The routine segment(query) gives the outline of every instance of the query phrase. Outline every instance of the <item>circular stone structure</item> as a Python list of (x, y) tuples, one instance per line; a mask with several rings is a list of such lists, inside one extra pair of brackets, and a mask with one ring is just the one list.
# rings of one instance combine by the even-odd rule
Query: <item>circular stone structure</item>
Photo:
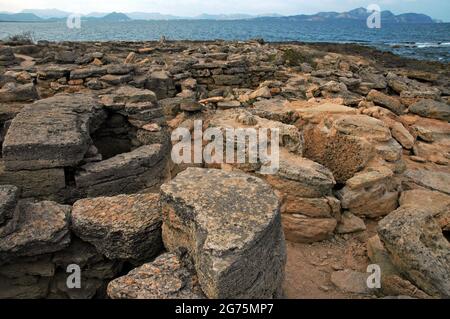
[(161, 198), (163, 214), (163, 241), (168, 251), (174, 251), (179, 248), (186, 248), (192, 257), (201, 287), (206, 296), (210, 298), (271, 298), (280, 297), (286, 259), (284, 239), (280, 218), (279, 201), (271, 187), (259, 178), (240, 172), (230, 172), (213, 169), (189, 168), (161, 188)]

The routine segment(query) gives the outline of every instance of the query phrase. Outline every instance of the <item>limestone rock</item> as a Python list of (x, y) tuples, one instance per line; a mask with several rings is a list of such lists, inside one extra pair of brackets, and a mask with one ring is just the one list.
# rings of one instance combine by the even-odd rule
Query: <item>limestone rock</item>
[(147, 260), (152, 257), (161, 250), (162, 246), (161, 237), (161, 213), (159, 207), (158, 196), (153, 194), (137, 194), (135, 195), (121, 195), (114, 197), (102, 197), (80, 200), (75, 203), (72, 210), (72, 229), (77, 236), (95, 246), (99, 252), (111, 259)]
[(446, 103), (433, 100), (426, 99), (422, 99), (415, 103), (409, 107), (409, 111), (424, 117), (438, 119), (450, 122), (450, 105)]
[(385, 246), (389, 253), (393, 256), (392, 261), (401, 272), (406, 274), (416, 285), (430, 295), (446, 297), (450, 296), (450, 244), (445, 238), (433, 212), (428, 211), (426, 207), (421, 208), (414, 206), (404, 205), (383, 219), (379, 224), (378, 233)]
[(405, 112), (406, 108), (400, 101), (376, 90), (371, 90), (367, 96), (368, 101), (372, 101), (377, 104), (383, 106), (387, 108), (396, 114), (399, 115), (403, 114)]
[(71, 227), (75, 234), (85, 241), (90, 243), (96, 247), (98, 251), (111, 259), (138, 260), (147, 260), (152, 257), (161, 250), (162, 246), (161, 235), (161, 215), (158, 196), (153, 194), (138, 194), (134, 195), (121, 195), (114, 197), (103, 197), (88, 199), (83, 199), (76, 202), (73, 207), (71, 219), (72, 223)]
[(39, 94), (34, 84), (31, 83), (22, 85), (17, 85), (14, 83), (6, 83), (0, 90), (0, 102), (24, 102), (38, 100), (39, 98)]
[(34, 256), (57, 251), (67, 247), (70, 241), (69, 227), (68, 223), (70, 211), (70, 206), (60, 205), (56, 203), (48, 201), (38, 202), (34, 203), (30, 201), (21, 201), (18, 203), (20, 212), (20, 220), (17, 230), (10, 234), (0, 239), (0, 263), (22, 256)]
[(392, 136), (406, 149), (411, 149), (414, 145), (415, 139), (409, 132), (401, 123), (397, 122), (395, 122), (391, 129)]
[(339, 225), (337, 227), (337, 233), (344, 234), (357, 232), (366, 230), (366, 227), (364, 221), (360, 218), (356, 216), (349, 212), (344, 212), (342, 215)]
[(167, 164), (166, 147), (160, 144), (143, 145), (129, 153), (123, 153), (103, 161), (85, 164), (81, 168), (77, 173), (75, 177), (76, 186), (81, 190), (86, 191), (89, 196), (110, 195), (116, 195), (122, 193), (132, 193), (146, 188), (150, 188), (161, 182), (165, 177), (165, 168)]
[(444, 193), (450, 195), (450, 173), (441, 172), (428, 170), (412, 169), (408, 169), (404, 174), (405, 179), (404, 183), (411, 183), (424, 188), (431, 190), (439, 191)]
[(198, 281), (192, 268), (189, 261), (175, 253), (165, 253), (154, 260), (153, 262), (145, 264), (131, 271), (127, 275), (118, 278), (110, 282), (108, 286), (108, 296), (113, 299), (203, 299), (204, 296), (199, 286)]
[(161, 187), (161, 196), (163, 212), (163, 238), (165, 246), (171, 251), (181, 247), (187, 248), (192, 257), (201, 287), (207, 297), (212, 298), (270, 298), (280, 296), (286, 258), (283, 234), (281, 224), (278, 199), (268, 185), (258, 178), (242, 173), (209, 169), (189, 168), (173, 180)]
[(17, 187), (10, 185), (0, 185), (0, 227), (13, 217), (19, 195), (19, 190)]
[(3, 154), (6, 170), (34, 169), (49, 168), (75, 165), (81, 161), (92, 142), (89, 133), (94, 130), (106, 116), (100, 105), (91, 97), (84, 95), (74, 95), (64, 94), (38, 101), (25, 108), (13, 119), (5, 138), (3, 145)]

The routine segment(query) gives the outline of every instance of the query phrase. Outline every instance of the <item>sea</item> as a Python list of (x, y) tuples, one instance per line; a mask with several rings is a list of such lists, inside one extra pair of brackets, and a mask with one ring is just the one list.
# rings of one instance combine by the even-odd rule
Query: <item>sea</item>
[(327, 22), (315, 21), (302, 22), (285, 19), (256, 19), (252, 20), (230, 20), (226, 21), (206, 20), (128, 21), (115, 22), (88, 20), (81, 22), (80, 28), (68, 28), (66, 21), (25, 23), (21, 22), (0, 22), (0, 40), (12, 35), (30, 32), (35, 40), (64, 41), (134, 41), (159, 40), (162, 35), (168, 40), (246, 40), (258, 38), (270, 42), (300, 41), (307, 42), (356, 43), (373, 47), (407, 57), (424, 60), (450, 62), (450, 23), (416, 24), (392, 24), (382, 23), (380, 29), (369, 29), (364, 21), (349, 21), (343, 20)]

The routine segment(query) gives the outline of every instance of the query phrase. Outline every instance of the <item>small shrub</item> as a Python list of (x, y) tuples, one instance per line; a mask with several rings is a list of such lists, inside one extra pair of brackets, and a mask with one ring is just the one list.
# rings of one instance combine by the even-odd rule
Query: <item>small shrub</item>
[(7, 36), (6, 42), (9, 42), (21, 44), (33, 44), (34, 42), (33, 32), (24, 32), (23, 33), (9, 36), (8, 38)]

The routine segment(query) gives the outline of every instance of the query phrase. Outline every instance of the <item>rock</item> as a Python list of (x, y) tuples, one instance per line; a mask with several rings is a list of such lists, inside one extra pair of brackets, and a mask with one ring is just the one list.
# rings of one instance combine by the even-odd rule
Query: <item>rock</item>
[(8, 261), (21, 256), (35, 256), (58, 251), (68, 246), (70, 242), (70, 238), (68, 221), (71, 208), (68, 206), (60, 205), (54, 202), (46, 201), (34, 203), (30, 201), (19, 201), (20, 221), (16, 231), (0, 239), (0, 263)]
[(416, 169), (418, 170), (409, 169), (404, 172), (405, 179), (404, 183), (411, 183), (430, 190), (440, 191), (450, 196), (450, 173), (441, 172), (428, 170), (424, 170)]
[(162, 71), (156, 71), (151, 73), (145, 84), (145, 88), (154, 91), (158, 99), (163, 99), (175, 96), (175, 87), (173, 81), (168, 72)]
[(89, 133), (95, 130), (106, 117), (105, 113), (94, 99), (85, 95), (76, 95), (62, 94), (36, 102), (24, 108), (12, 121), (5, 138), (3, 145), (3, 156), (7, 170), (35, 169), (59, 167), (76, 165), (81, 161), (92, 142)]
[(288, 124), (292, 124), (298, 119), (298, 115), (295, 108), (291, 106), (286, 99), (271, 99), (258, 101), (253, 104), (253, 108), (248, 111), (257, 116), (268, 119), (273, 121), (277, 121)]
[(378, 233), (387, 250), (392, 257), (392, 261), (401, 272), (407, 275), (407, 277), (421, 289), (432, 296), (450, 297), (450, 244), (443, 235), (441, 228), (435, 218), (434, 214), (425, 207), (421, 207), (404, 205), (383, 219), (379, 224)]
[(353, 233), (362, 231), (366, 230), (366, 227), (364, 221), (360, 218), (356, 216), (349, 212), (344, 212), (342, 215), (340, 222), (337, 227), (337, 233), (342, 234)]
[(105, 68), (95, 67), (96, 66), (92, 67), (88, 67), (79, 69), (72, 70), (70, 73), (70, 79), (74, 80), (79, 79), (83, 79), (91, 77), (99, 77), (105, 75), (107, 72)]
[(166, 146), (159, 144), (142, 146), (128, 153), (122, 153), (106, 160), (100, 162), (90, 163), (82, 166), (75, 176), (75, 182), (77, 187), (85, 190), (89, 196), (111, 195), (115, 195), (123, 193), (132, 193), (143, 189), (152, 187), (161, 182), (164, 177), (167, 157), (166, 154)]
[(25, 102), (37, 100), (39, 99), (39, 94), (37, 90), (35, 85), (32, 83), (21, 85), (17, 85), (14, 83), (9, 83), (5, 85), (0, 89), (0, 102)]
[(280, 155), (280, 165), (277, 176), (286, 179), (290, 181), (294, 181), (304, 186), (303, 188), (309, 189), (302, 194), (297, 192), (298, 196), (308, 197), (308, 195), (315, 197), (319, 197), (330, 194), (332, 188), (335, 184), (335, 181), (331, 172), (325, 167), (313, 161), (287, 153), (282, 151)]
[(227, 109), (231, 109), (241, 107), (241, 103), (239, 101), (235, 100), (225, 100), (217, 103), (217, 107), (224, 110)]
[(336, 287), (345, 292), (357, 294), (369, 294), (370, 290), (367, 286), (367, 282), (368, 274), (347, 269), (347, 270), (333, 272), (331, 275), (331, 281)]
[(67, 51), (63, 50), (64, 51), (59, 51), (56, 53), (55, 58), (56, 62), (63, 64), (69, 64), (74, 63), (77, 58), (75, 52), (71, 51)]
[(130, 64), (135, 62), (137, 57), (136, 53), (134, 52), (130, 52), (127, 56), (124, 62), (126, 64)]
[(297, 214), (283, 214), (282, 218), (284, 231), (286, 236), (286, 240), (298, 243), (310, 243), (325, 240), (331, 236), (336, 228), (337, 224), (337, 220), (334, 218), (309, 218), (303, 215)]
[(100, 80), (108, 84), (113, 85), (121, 85), (132, 81), (133, 79), (132, 75), (128, 74), (120, 75), (116, 75), (108, 74), (101, 77)]
[(133, 65), (125, 64), (111, 64), (113, 65), (109, 65), (106, 70), (108, 74), (117, 75), (127, 75), (133, 72), (134, 71), (134, 67)]
[(382, 142), (386, 142), (390, 140), (392, 136), (390, 131), (388, 127), (381, 121), (377, 119), (364, 115), (355, 115), (353, 116), (344, 116), (335, 121), (333, 127), (340, 133), (346, 135), (351, 135), (359, 137), (363, 137), (370, 141)]
[(203, 109), (203, 105), (196, 101), (192, 99), (183, 99), (180, 104), (180, 108), (182, 111), (193, 112), (201, 111)]
[(450, 210), (450, 196), (444, 194), (440, 192), (421, 189), (415, 189), (411, 190), (402, 192), (399, 200), (400, 206), (408, 205), (406, 206), (426, 207), (427, 211), (432, 212), (439, 224), (442, 229), (446, 230), (450, 230), (450, 216), (448, 213)]
[[(305, 157), (309, 158), (325, 166), (331, 170), (337, 182), (343, 183), (347, 180), (366, 167), (369, 161), (374, 155), (373, 145), (366, 140), (358, 136), (339, 134), (332, 131), (322, 130), (321, 127), (314, 126), (304, 131), (305, 148), (304, 153)], [(350, 123), (347, 128), (351, 128)]]
[(259, 98), (271, 98), (272, 96), (270, 89), (266, 86), (262, 86), (264, 87), (259, 88), (251, 93), (248, 96), (251, 100)]
[(137, 194), (135, 195), (121, 195), (114, 197), (102, 197), (78, 200), (73, 206), (71, 220), (71, 228), (78, 237), (95, 246), (98, 251), (110, 259), (119, 259), (137, 261), (147, 261), (162, 249), (161, 232), (161, 214), (158, 196), (153, 194)]
[(41, 80), (57, 80), (57, 79), (69, 77), (71, 72), (71, 68), (66, 66), (54, 65), (51, 65), (47, 66), (38, 68), (37, 74), (37, 78)]
[(0, 162), (0, 184), (8, 184), (17, 186), (21, 191), (21, 197), (26, 198), (34, 197), (51, 198), (52, 195), (60, 194), (66, 186), (64, 169), (60, 168), (48, 169), (32, 170), (6, 171), (2, 162)]
[(0, 185), (0, 227), (13, 217), (19, 195), (19, 190), (17, 187), (10, 185)]
[(271, 298), (280, 296), (286, 258), (285, 246), (282, 232), (278, 199), (268, 185), (258, 178), (243, 173), (209, 169), (189, 168), (161, 188), (161, 197), (163, 212), (163, 241), (169, 251), (182, 247), (187, 248), (192, 257), (201, 287), (207, 297), (212, 298)]
[(403, 125), (404, 124), (398, 123), (400, 122), (395, 122), (391, 128), (391, 132), (393, 137), (406, 149), (411, 149), (414, 145), (415, 139)]
[(344, 209), (348, 209), (352, 213), (359, 216), (363, 216), (371, 218), (375, 218), (386, 215), (398, 207), (398, 197), (397, 186), (393, 179), (393, 173), (390, 169), (383, 167), (359, 173), (347, 181), (346, 186), (337, 192), (337, 196), (341, 200), (341, 204)]
[(430, 296), (423, 292), (402, 276), (391, 260), (389, 254), (385, 248), (378, 235), (376, 235), (367, 240), (367, 252), (370, 259), (371, 263), (379, 266), (381, 271), (381, 290), (384, 295), (392, 295), (397, 296), (401, 295), (422, 299), (430, 298)]
[(406, 109), (404, 105), (396, 99), (380, 92), (375, 90), (371, 90), (367, 96), (367, 99), (379, 105), (383, 106), (387, 108), (393, 112), (398, 115), (400, 115), (404, 113)]
[(413, 104), (408, 108), (411, 113), (417, 114), (424, 117), (437, 119), (446, 121), (450, 123), (450, 106), (446, 103), (433, 100), (426, 99), (422, 99), (417, 102)]
[(174, 253), (165, 253), (154, 260), (153, 262), (145, 264), (131, 271), (127, 275), (118, 278), (110, 282), (108, 286), (108, 296), (112, 299), (203, 299), (204, 296), (199, 286), (195, 273), (192, 269), (190, 262)]

